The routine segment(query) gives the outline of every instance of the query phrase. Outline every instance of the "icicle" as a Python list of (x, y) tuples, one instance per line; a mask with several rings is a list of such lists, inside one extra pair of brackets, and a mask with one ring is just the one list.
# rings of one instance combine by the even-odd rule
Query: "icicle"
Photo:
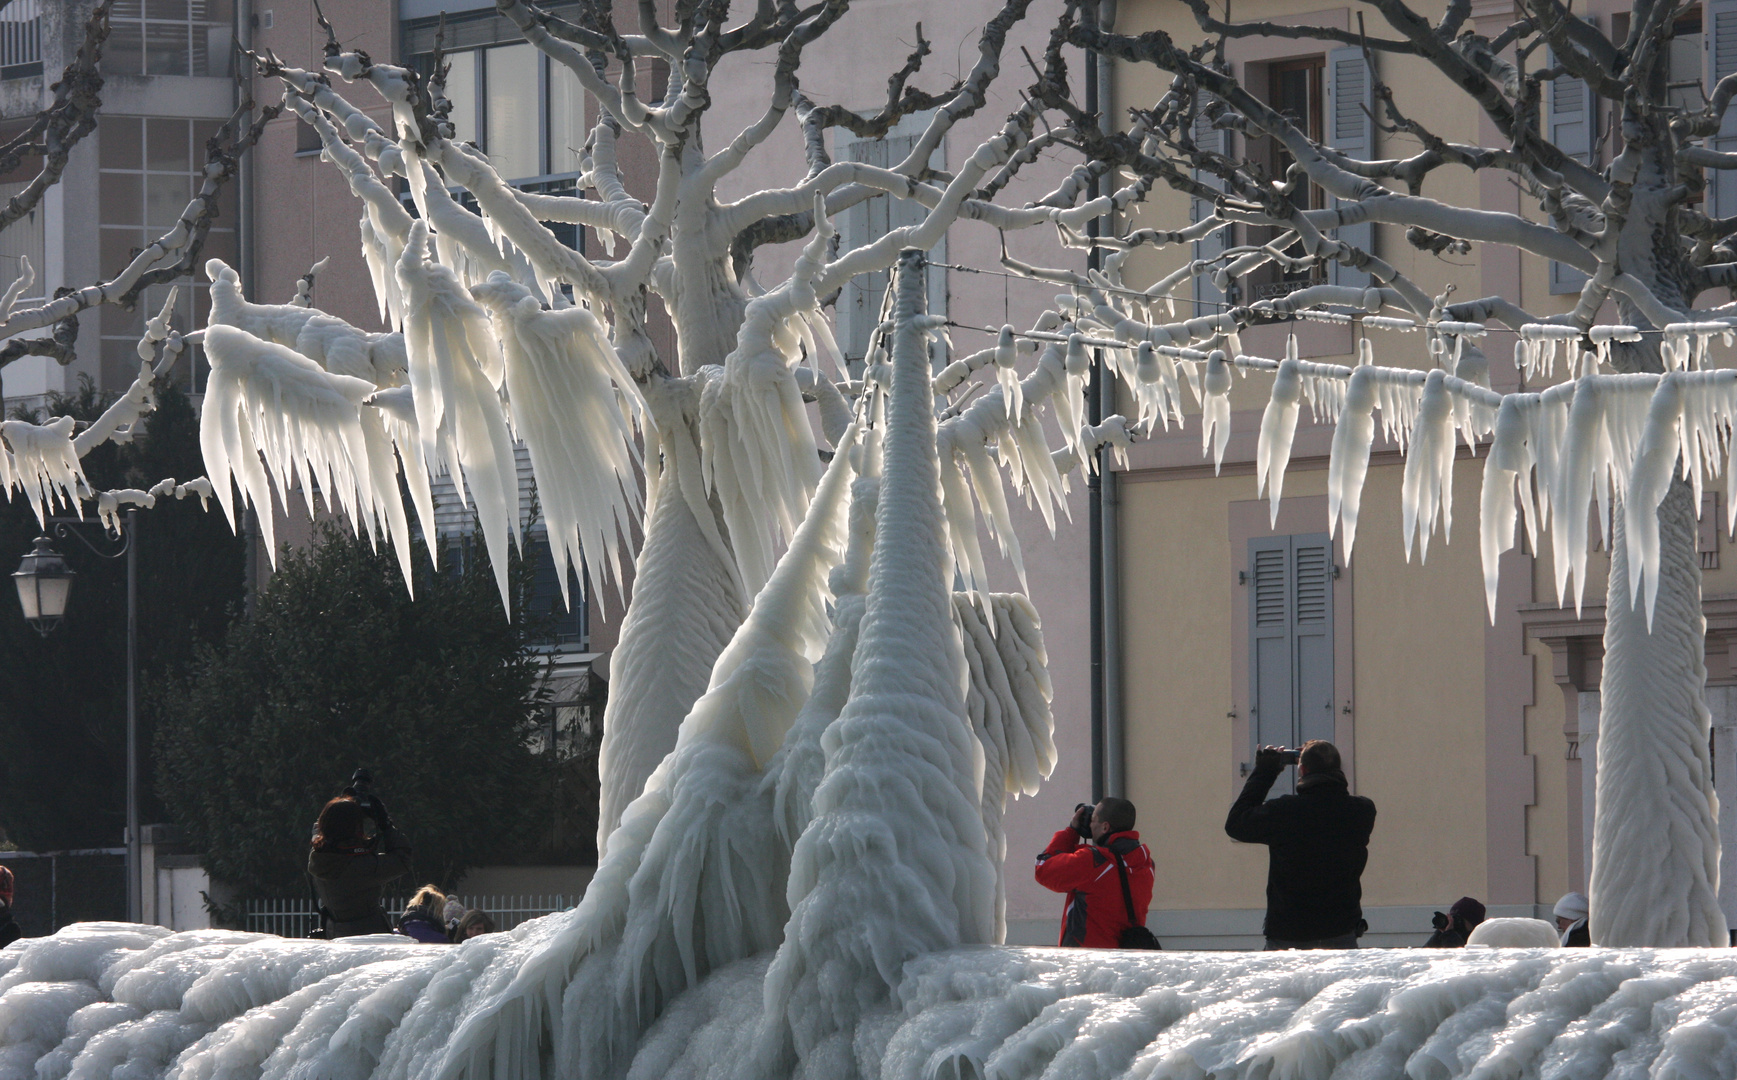
[(452, 270), (428, 260), (428, 229), (421, 219), (415, 223), (396, 273), (406, 301), (406, 340), (417, 423), (424, 461), (439, 462), (453, 477), (460, 500), (473, 499), (505, 611), (510, 612), (509, 543), (519, 540), (520, 508), (516, 459), (499, 391), (504, 379), (503, 360), (486, 312), (469, 295)]
[(29, 501), (40, 527), (46, 528), (48, 512), (63, 506), (83, 517), (79, 494), (91, 491), (73, 444), (74, 418), (65, 415), (40, 426), (19, 419), (0, 422), (0, 435), (10, 447), (10, 454), (0, 447), (0, 493), (7, 493), (14, 488), (22, 492)]
[(1427, 561), (1427, 546), (1440, 512), (1445, 542), (1451, 528), (1453, 443), (1452, 422), (1452, 400), (1445, 386), (1445, 373), (1438, 368), (1428, 372), (1412, 433), (1410, 450), (1406, 454), (1402, 485), (1402, 527), (1406, 557), (1409, 562), (1414, 534), (1418, 539), (1420, 564)]
[(994, 357), (997, 380), (1002, 389), (1006, 406), (1006, 415), (1010, 418), (1018, 416), (1023, 407), (1019, 378), (1016, 367), (1017, 354), (1012, 326), (1004, 325), (999, 332)]
[(269, 555), (275, 561), (272, 477), (281, 503), (298, 478), (311, 514), (315, 485), (330, 509), (348, 516), (353, 531), (385, 532), (393, 541), (409, 587), (409, 533), (398, 490), (396, 464), (382, 424), (364, 421), (361, 405), (376, 389), (364, 380), (330, 373), (298, 352), (224, 324), (207, 327), (203, 344), (212, 369), (201, 413), (201, 447), (209, 479), (232, 527), (236, 521), (231, 482), (240, 486), (246, 502), (256, 508)]
[(1257, 444), (1257, 495), (1265, 492), (1269, 499), (1271, 524), (1276, 528), (1285, 469), (1288, 463), (1295, 432), (1302, 381), (1298, 368), (1295, 340), (1293, 335), (1287, 348), (1287, 358), (1280, 366), (1262, 419)]
[(1209, 448), (1213, 456), (1216, 474), (1220, 470), (1229, 435), (1230, 407), (1228, 397), (1231, 386), (1230, 369), (1222, 350), (1214, 350), (1207, 360), (1207, 369), (1200, 392), (1202, 396), (1202, 441), (1203, 455)]
[(1083, 420), (1083, 394), (1090, 367), (1084, 334), (1071, 334), (1067, 343), (1064, 364), (1066, 375), (1065, 386), (1052, 397), (1064, 445), (1068, 450), (1077, 452)]
[(1519, 499), (1527, 500), (1525, 484), (1532, 463), (1528, 460), (1527, 441), (1530, 435), (1528, 420), (1522, 399), (1529, 398), (1535, 403), (1536, 395), (1505, 395), (1497, 414), (1492, 440), (1485, 463), (1480, 502), (1480, 551), (1485, 582), (1487, 606), (1492, 626), (1495, 622), (1499, 579), (1500, 555), (1514, 546), (1517, 510), (1516, 483), (1521, 485)]
[(1352, 557), (1362, 491), (1374, 437), (1373, 413), (1377, 394), (1377, 368), (1361, 366), (1352, 373), (1347, 387), (1345, 403), (1334, 431), (1328, 470), (1328, 514), (1330, 536), (1342, 527), (1341, 540), (1347, 565)]
[[(637, 387), (606, 338), (606, 331), (591, 312), (580, 306), (547, 312), (523, 285), (498, 272), (472, 293), (489, 308), (504, 349), (506, 390), (514, 406), (514, 428), (529, 452), (564, 604), (572, 605), (566, 589), (571, 569), (584, 564), (598, 596), (605, 584), (621, 581), (621, 555), (642, 513), (635, 476), (637, 428), (646, 414)], [(634, 423), (623, 417), (616, 395), (626, 395)]]
[(1619, 457), (1612, 464), (1619, 468), (1624, 460), (1631, 461), (1623, 504), (1627, 555), (1629, 597), (1632, 606), (1640, 603), (1644, 592), (1647, 625), (1650, 631), (1657, 597), (1660, 551), (1658, 509), (1669, 489), (1680, 446), (1679, 428), (1684, 409), (1684, 374), (1672, 371), (1661, 378), (1651, 397), (1643, 435), (1632, 458)]

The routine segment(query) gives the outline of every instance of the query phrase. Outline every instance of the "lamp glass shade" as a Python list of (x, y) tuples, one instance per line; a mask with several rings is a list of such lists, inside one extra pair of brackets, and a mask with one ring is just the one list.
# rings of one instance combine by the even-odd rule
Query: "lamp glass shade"
[(61, 556), (53, 550), (48, 537), (38, 537), (33, 550), (25, 555), (13, 577), (25, 619), (40, 629), (57, 624), (64, 615), (69, 598), (74, 573)]

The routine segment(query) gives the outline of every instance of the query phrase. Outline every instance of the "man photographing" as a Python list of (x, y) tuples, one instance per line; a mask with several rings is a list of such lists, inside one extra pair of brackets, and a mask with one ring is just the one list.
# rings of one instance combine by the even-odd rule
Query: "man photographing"
[[(1257, 751), (1254, 770), (1228, 814), (1225, 830), (1232, 839), (1269, 846), (1268, 902), (1264, 928), (1267, 950), (1354, 948), (1362, 921), (1360, 876), (1367, 862), (1367, 848), (1377, 811), (1371, 799), (1350, 795), (1337, 748), (1325, 741), (1315, 739), (1296, 752), (1268, 745)], [(1293, 761), (1297, 767), (1296, 793), (1267, 801), (1267, 794), (1285, 767)]]
[(1053, 891), (1067, 894), (1059, 945), (1094, 948), (1156, 948), (1156, 941), (1143, 930), (1155, 880), (1151, 854), (1134, 830), (1136, 808), (1127, 800), (1108, 796), (1095, 806), (1080, 803), (1068, 827), (1057, 832), (1043, 853), (1037, 856), (1036, 882)]

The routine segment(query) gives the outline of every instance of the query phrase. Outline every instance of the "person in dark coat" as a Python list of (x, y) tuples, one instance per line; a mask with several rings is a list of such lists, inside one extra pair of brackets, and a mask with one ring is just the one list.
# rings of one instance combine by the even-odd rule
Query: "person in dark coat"
[(1044, 852), (1037, 856), (1036, 881), (1048, 889), (1066, 894), (1059, 945), (1093, 948), (1119, 948), (1122, 932), (1131, 927), (1116, 860), (1119, 855), (1128, 873), (1130, 895), (1138, 925), (1144, 925), (1154, 886), (1154, 870), (1151, 854), (1134, 830), (1135, 808), (1128, 800), (1110, 797), (1092, 806), (1078, 807), (1069, 827), (1057, 832)]
[(14, 920), (11, 909), (14, 893), (14, 876), (8, 867), (0, 865), (0, 948), (4, 948), (21, 937), (23, 933)]
[(1453, 904), (1445, 915), (1437, 911), (1436, 928), (1424, 946), (1430, 948), (1457, 948), (1464, 947), (1472, 930), (1484, 921), (1487, 914), (1485, 906), (1473, 897), (1462, 897)]
[(422, 943), (449, 943), (450, 939), (442, 918), (447, 897), (435, 886), (431, 884), (422, 887), (413, 897), (399, 918), (398, 933)]
[[(328, 801), (319, 816), (307, 865), (321, 906), (329, 916), (325, 936), (332, 938), (389, 932), (393, 929), (381, 905), (383, 884), (411, 871), (410, 844), (394, 827), (378, 797), (368, 795), (366, 807), (354, 796), (341, 796)], [(365, 821), (373, 819), (378, 832), (372, 839), (366, 835)]]
[(1560, 935), (1561, 945), (1565, 947), (1587, 947), (1591, 945), (1588, 925), (1589, 905), (1587, 897), (1579, 892), (1571, 892), (1560, 898), (1553, 910), (1556, 926)]
[(1256, 756), (1255, 768), (1227, 816), (1225, 830), (1232, 839), (1269, 846), (1269, 868), (1264, 933), (1267, 950), (1354, 948), (1362, 926), (1360, 877), (1365, 866), (1377, 808), (1369, 798), (1350, 795), (1336, 747), (1317, 739), (1304, 745), (1297, 765), (1297, 793), (1267, 801), (1267, 794), (1287, 763), (1279, 747), (1262, 747)]

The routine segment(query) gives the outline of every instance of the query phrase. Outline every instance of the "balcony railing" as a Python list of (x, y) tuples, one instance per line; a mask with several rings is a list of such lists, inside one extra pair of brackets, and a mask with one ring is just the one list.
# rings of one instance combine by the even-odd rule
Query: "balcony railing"
[(0, 79), (22, 78), (42, 74), (41, 37), (42, 0), (11, 0), (0, 11)]

